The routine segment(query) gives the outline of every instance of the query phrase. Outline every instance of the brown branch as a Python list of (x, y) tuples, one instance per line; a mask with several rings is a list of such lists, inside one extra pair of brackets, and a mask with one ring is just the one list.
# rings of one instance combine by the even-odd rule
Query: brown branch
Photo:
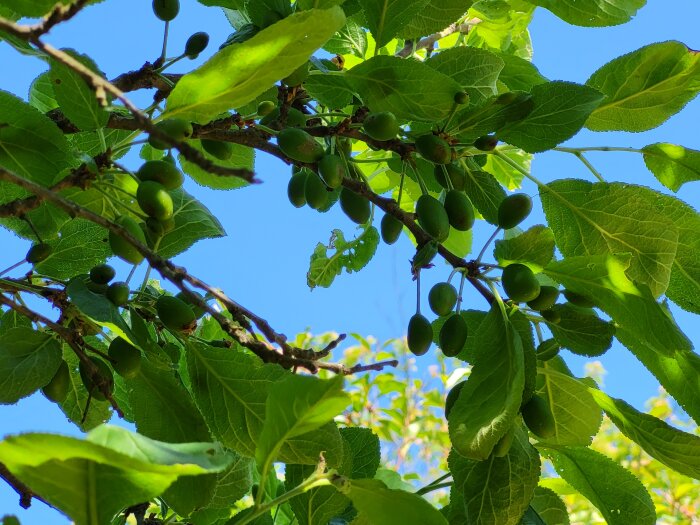
[(52, 28), (58, 24), (69, 20), (81, 11), (87, 5), (90, 0), (77, 0), (71, 4), (67, 5), (58, 4), (41, 22), (34, 25), (28, 26), (23, 26), (29, 38), (34, 39), (38, 38), (49, 32)]
[(396, 56), (404, 58), (411, 56), (415, 52), (422, 49), (433, 49), (437, 41), (457, 32), (462, 33), (467, 33), (476, 25), (482, 21), (477, 18), (473, 18), (460, 24), (454, 23), (441, 31), (435, 33), (425, 37), (416, 42), (411, 40), (407, 40), (403, 48), (396, 53)]
[(142, 89), (149, 89), (154, 88), (167, 95), (173, 88), (164, 78), (175, 84), (184, 75), (178, 74), (173, 74), (159, 73), (151, 62), (146, 62), (140, 69), (123, 73), (110, 81), (113, 85), (125, 93)]
[(19, 496), (19, 504), (23, 509), (27, 509), (31, 506), (32, 498), (36, 498), (43, 502), (49, 504), (39, 496), (38, 496), (25, 484), (10, 472), (6, 465), (0, 462), (0, 476)]
[(322, 369), (328, 370), (338, 374), (347, 375), (352, 375), (360, 372), (369, 371), (380, 371), (387, 367), (396, 367), (400, 364), (398, 360), (388, 360), (386, 361), (363, 365), (358, 364), (352, 367), (347, 367), (343, 365), (328, 363), (318, 363), (317, 366)]

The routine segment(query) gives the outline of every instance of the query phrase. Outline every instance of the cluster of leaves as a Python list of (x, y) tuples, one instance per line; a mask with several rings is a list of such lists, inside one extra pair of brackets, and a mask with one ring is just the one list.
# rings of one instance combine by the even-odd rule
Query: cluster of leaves
[[(93, 2), (1, 0), (0, 37), (28, 57), (44, 59), (50, 68), (32, 83), (28, 102), (0, 90), (0, 223), (34, 244), (21, 262), (33, 265), (25, 276), (1, 278), (0, 403), (14, 403), (40, 389), (88, 436), (78, 439), (42, 434), (15, 435), (0, 442), (0, 474), (26, 499), (41, 498), (81, 524), (123, 523), (131, 515), (161, 523), (180, 519), (199, 525), (291, 523), (560, 525), (570, 521), (558, 494), (540, 484), (543, 458), (568, 485), (590, 501), (608, 524), (653, 524), (656, 507), (643, 484), (619, 463), (589, 447), (605, 412), (618, 429), (658, 462), (681, 474), (698, 479), (700, 439), (605, 394), (589, 379), (575, 377), (559, 354), (561, 348), (585, 356), (603, 355), (617, 337), (694, 420), (700, 418), (700, 360), (662, 299), (700, 314), (700, 216), (681, 199), (641, 186), (606, 182), (584, 157), (588, 148), (558, 147), (581, 130), (641, 132), (656, 128), (700, 92), (700, 55), (678, 42), (654, 43), (604, 64), (583, 84), (547, 80), (532, 65), (527, 26), (537, 5), (576, 25), (601, 26), (625, 23), (645, 2), (615, 0), (611, 10), (597, 1), (508, 1), (199, 0), (222, 8), (236, 31), (204, 65), (183, 75), (164, 73), (171, 65), (206, 51), (208, 35), (196, 32), (178, 57), (164, 56), (108, 82), (88, 55), (47, 45), (46, 33)], [(242, 188), (252, 182), (256, 149), (293, 165), (288, 191), (291, 203), (324, 212), (336, 204), (363, 230), (353, 241), (334, 228), (330, 246), (319, 244), (311, 257), (308, 286), (330, 286), (338, 274), (362, 270), (383, 240), (390, 245), (404, 232), (417, 246), (409, 268), (417, 284), (417, 309), (408, 326), (407, 348), (420, 357), (436, 342), (444, 355), (468, 363), (468, 378), (452, 388), (432, 433), (418, 430), (412, 420), (363, 416), (374, 380), (391, 392), (416, 379), (383, 370), (397, 363), (391, 354), (369, 364), (325, 360), (341, 339), (290, 342), (264, 319), (168, 260), (201, 239), (224, 235), (217, 218), (181, 187), (185, 175), (214, 189)], [(441, 479), (415, 492), (380, 466), (379, 438), (394, 441), (399, 459), (408, 457), (414, 434), (449, 451)], [(700, 152), (670, 144), (653, 144), (639, 150), (651, 172), (672, 192), (700, 178)], [(598, 180), (563, 179), (544, 184), (529, 172), (531, 155), (550, 150), (576, 155)], [(420, 277), (439, 255), (453, 267), (452, 275), (427, 295), (435, 321), (421, 314)], [(548, 225), (519, 229), (533, 206), (526, 193), (506, 194), (526, 178), (537, 186)], [(149, 263), (142, 287), (131, 291), (130, 280), (109, 284), (117, 272), (104, 262), (113, 255), (136, 267)], [(179, 0), (153, 0), (154, 15), (168, 25), (179, 13)], [(467, 283), (481, 292), (487, 308), (462, 311), (460, 296)], [(495, 231), (476, 258), (468, 260), (474, 224)], [(403, 396), (372, 408), (409, 416), (415, 396)], [(138, 109), (124, 93), (144, 88), (155, 89), (153, 105)], [(450, 501), (439, 508), (421, 496), (447, 484)], [(152, 268), (181, 291), (174, 297), (148, 279)], [(27, 306), (25, 296), (59, 309), (57, 320)], [(136, 426), (136, 433), (105, 425), (114, 412)], [(376, 379), (357, 378), (346, 393), (342, 376), (381, 370)], [(137, 169), (122, 165), (120, 158), (143, 144)], [(493, 252), (495, 265), (481, 261), (492, 240), (505, 229)], [(442, 409), (443, 396), (427, 392), (422, 403)], [(15, 23), (25, 17), (45, 17), (34, 26)], [(284, 463), (283, 482), (274, 463)]]

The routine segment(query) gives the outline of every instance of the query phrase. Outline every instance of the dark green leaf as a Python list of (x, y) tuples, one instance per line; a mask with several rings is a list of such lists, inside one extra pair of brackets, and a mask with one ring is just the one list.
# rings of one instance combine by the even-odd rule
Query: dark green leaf
[(474, 104), (497, 94), (496, 82), (503, 67), (503, 60), (493, 53), (481, 49), (470, 47), (455, 47), (440, 52), (432, 56), (426, 63), (440, 72), (450, 77), (460, 84), (465, 91), (470, 95), (470, 103)]
[(644, 486), (633, 474), (602, 454), (584, 447), (548, 447), (542, 449), (542, 453), (551, 460), (558, 474), (568, 483), (595, 505), (609, 525), (655, 525), (656, 515), (653, 503)]
[[(380, 460), (380, 447), (379, 438), (369, 428), (357, 427), (348, 427), (340, 429), (341, 436), (345, 444), (344, 451), (345, 456), (351, 456), (352, 472), (341, 472), (354, 479), (367, 478), (373, 478), (379, 466)], [(348, 458), (344, 457), (344, 461)]]
[(603, 99), (603, 94), (589, 87), (573, 83), (557, 81), (534, 85), (531, 91), (534, 108), (524, 119), (511, 124), (503, 131), (499, 133), (499, 138), (530, 153), (542, 152), (553, 148), (576, 134), (583, 126), (589, 116), (599, 105)]
[(646, 4), (646, 0), (528, 0), (534, 4), (546, 8), (565, 21), (575, 25), (586, 26), (610, 26), (622, 24), (631, 20), (638, 10)]
[(59, 344), (50, 334), (36, 331), (29, 327), (20, 327), (7, 329), (0, 337), (0, 404), (13, 404), (47, 384), (52, 378), (61, 362), (61, 349)]
[(465, 188), (465, 192), (469, 197), (475, 207), (486, 221), (494, 225), (498, 224), (498, 208), (501, 202), (506, 196), (506, 192), (493, 175), (484, 171), (469, 169), (467, 173)]
[(606, 99), (593, 113), (586, 123), (587, 128), (596, 131), (608, 131), (617, 130), (639, 132), (655, 128), (679, 111), (691, 100), (695, 97), (700, 89), (700, 54), (679, 42), (669, 41), (649, 45), (613, 60), (599, 69), (588, 79), (587, 84), (606, 95)]
[(407, 2), (400, 0), (384, 0), (380, 1), (372, 0), (358, 0), (363, 9), (366, 25), (369, 29), (376, 42), (377, 47), (382, 47), (386, 44), (403, 29), (404, 26), (408, 23), (428, 4), (429, 0), (416, 0), (411, 2)]
[(540, 517), (546, 525), (570, 525), (568, 510), (564, 503), (554, 491), (544, 487), (538, 486), (535, 490), (534, 496), (530, 504), (532, 508)]
[(561, 322), (554, 324), (548, 324), (549, 328), (559, 344), (577, 354), (592, 357), (600, 356), (611, 347), (615, 329), (614, 324), (602, 320), (593, 312), (588, 312), (570, 305), (555, 305), (554, 309), (561, 315)]
[(519, 235), (502, 240), (495, 241), (494, 256), (500, 265), (505, 267), (513, 263), (517, 263), (524, 264), (530, 267), (534, 272), (538, 272), (551, 261), (554, 255), (554, 236), (551, 229), (541, 225), (536, 225)]
[[(244, 180), (238, 177), (227, 177), (213, 174), (203, 169), (196, 164), (187, 160), (181, 155), (179, 155), (179, 161), (183, 171), (199, 184), (206, 187), (223, 190), (232, 189), (243, 187), (248, 185)], [(203, 149), (199, 140), (191, 140), (187, 143), (198, 150), (204, 157), (220, 166), (232, 168), (246, 168), (252, 171), (255, 161), (255, 150), (249, 147), (232, 143), (227, 143), (233, 152), (230, 159), (223, 161), (216, 158), (208, 153)]]

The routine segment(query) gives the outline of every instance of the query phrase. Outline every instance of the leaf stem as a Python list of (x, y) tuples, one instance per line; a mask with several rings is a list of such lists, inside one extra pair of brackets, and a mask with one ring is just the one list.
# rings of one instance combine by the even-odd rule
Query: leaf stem
[(481, 264), (481, 260), (484, 255), (486, 251), (486, 250), (493, 240), (494, 240), (501, 230), (499, 226), (493, 233), (486, 242), (482, 248), (475, 262), (477, 266)]
[(167, 44), (168, 40), (169, 30), (169, 21), (166, 21), (165, 24), (163, 42), (161, 54), (160, 59), (160, 61), (165, 61), (166, 57)]

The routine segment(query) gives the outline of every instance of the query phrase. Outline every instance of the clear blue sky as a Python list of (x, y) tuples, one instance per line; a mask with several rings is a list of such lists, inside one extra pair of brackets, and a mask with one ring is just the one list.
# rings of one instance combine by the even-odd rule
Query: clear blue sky
[[(351, 237), (355, 227), (337, 208), (323, 216), (307, 208), (296, 210), (285, 199), (289, 169), (271, 158), (260, 156), (256, 169), (264, 184), (238, 191), (216, 192), (186, 182), (186, 189), (203, 201), (221, 220), (229, 236), (222, 239), (202, 241), (176, 260), (193, 273), (224, 289), (231, 297), (267, 318), (274, 327), (289, 335), (308, 329), (315, 333), (331, 331), (372, 335), (381, 340), (402, 336), (414, 306), (415, 293), (407, 262), (413, 256), (412, 244), (405, 238), (392, 247), (381, 245), (376, 256), (362, 273), (340, 276), (330, 289), (308, 290), (305, 279), (309, 258), (317, 242), (327, 242), (332, 229), (340, 228)], [(671, 10), (665, 1), (652, 0), (631, 23), (615, 28), (592, 29), (571, 27), (539, 8), (531, 29), (537, 67), (549, 79), (584, 82), (595, 69), (614, 57), (653, 42), (678, 39), (694, 49), (700, 49), (697, 21), (700, 17), (700, 4), (692, 0), (676, 0)], [(159, 54), (162, 26), (152, 15), (149, 0), (120, 0), (92, 6), (65, 27), (56, 28), (47, 40), (60, 47), (72, 47), (90, 55), (110, 78), (155, 58)], [(660, 128), (642, 135), (615, 133), (582, 133), (569, 143), (578, 146), (613, 145), (639, 147), (661, 140), (700, 150), (700, 100), (696, 100)], [(613, 395), (630, 400), (639, 409), (657, 390), (657, 381), (618, 344), (600, 359), (608, 371), (604, 388)], [(0, 406), (0, 435), (23, 431), (51, 431), (78, 434), (56, 407), (37, 394), (13, 406)], [(183, 0), (182, 13), (172, 24), (171, 55), (182, 48), (188, 35), (201, 29), (210, 32), (212, 44), (199, 61), (209, 56), (232, 30), (218, 8), (206, 8), (193, 0)], [(26, 98), (29, 84), (45, 67), (41, 61), (24, 58), (0, 42), (0, 88)], [(625, 153), (603, 153), (589, 157), (608, 180), (626, 181), (663, 189), (645, 168), (639, 156)], [(561, 177), (591, 178), (580, 162), (560, 152), (538, 156), (533, 165), (533, 173), (544, 182)], [(29, 512), (19, 509), (15, 493), (0, 482), (0, 513), (17, 512), (24, 525), (48, 525), (68, 523), (60, 515), (36, 501)], [(0, 234), (3, 251), (0, 267), (6, 267), (23, 257), (30, 244), (3, 230)], [(694, 342), (700, 341), (700, 331), (691, 315), (674, 308), (678, 322)], [(697, 209), (700, 205), (700, 183), (690, 183), (680, 195)], [(424, 278), (424, 293), (433, 282), (447, 278), (449, 268), (439, 265)], [(474, 246), (479, 248), (492, 229), (481, 223), (476, 229)], [(484, 301), (470, 291), (465, 300), (468, 307), (485, 309)], [(585, 360), (567, 355), (567, 360), (575, 373), (582, 374)], [(541, 207), (537, 206), (527, 225), (542, 222)], [(537, 188), (526, 183), (525, 191), (534, 196)]]

